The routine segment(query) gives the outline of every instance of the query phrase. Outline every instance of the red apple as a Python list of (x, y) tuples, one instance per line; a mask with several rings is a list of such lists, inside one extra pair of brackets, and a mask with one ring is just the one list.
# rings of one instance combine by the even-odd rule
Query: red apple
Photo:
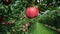
[(3, 0), (3, 4), (8, 5), (13, 1), (11, 0)]
[(2, 24), (3, 25), (7, 24), (3, 21)]
[(33, 18), (38, 15), (39, 11), (37, 7), (30, 7), (26, 8), (26, 14), (29, 18)]
[(0, 20), (3, 20), (3, 18), (4, 17), (0, 16)]

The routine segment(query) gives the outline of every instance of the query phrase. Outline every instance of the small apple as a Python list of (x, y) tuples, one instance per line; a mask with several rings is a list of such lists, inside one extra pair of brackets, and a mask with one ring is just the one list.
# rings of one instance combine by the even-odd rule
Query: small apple
[(24, 25), (21, 27), (26, 28), (26, 26)]
[(2, 24), (3, 25), (7, 24), (3, 21)]
[(26, 29), (21, 30), (24, 32), (26, 32)]
[(24, 25), (27, 27), (30, 25), (27, 23)]

